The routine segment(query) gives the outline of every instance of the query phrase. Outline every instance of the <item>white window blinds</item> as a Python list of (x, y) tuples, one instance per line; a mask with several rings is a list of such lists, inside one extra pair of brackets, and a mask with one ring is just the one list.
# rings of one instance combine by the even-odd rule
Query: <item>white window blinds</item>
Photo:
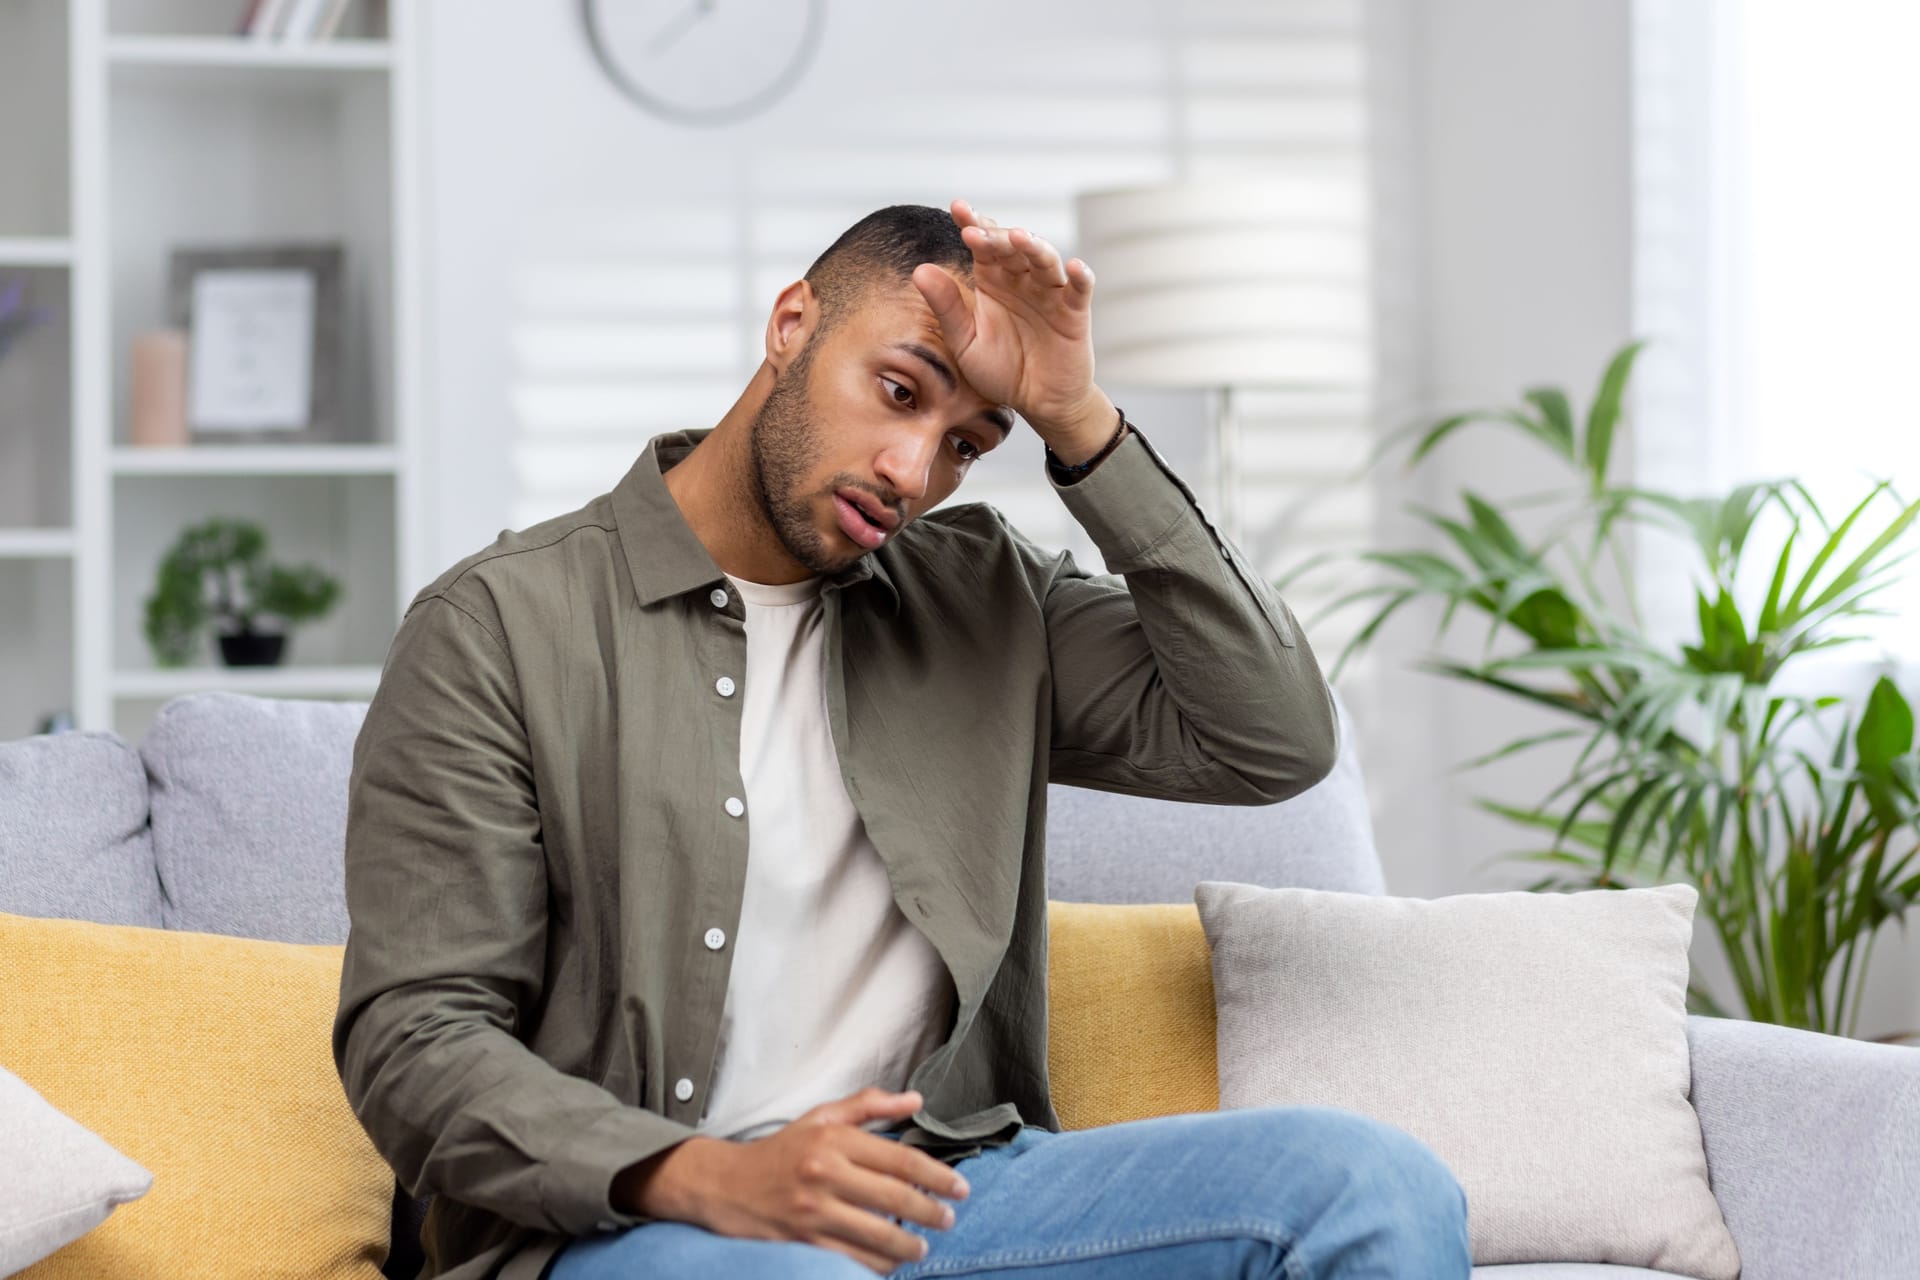
[[(1352, 183), (1365, 209), (1367, 131), (1362, 0), (1013, 3), (991, 0), (958, 12), (872, 0), (834, 0), (820, 57), (795, 94), (773, 113), (725, 130), (654, 129), (658, 143), (603, 174), (584, 167), (547, 206), (516, 258), (511, 299), (512, 521), (517, 527), (570, 508), (613, 484), (651, 433), (717, 422), (759, 362), (773, 297), (851, 222), (888, 202), (946, 203), (961, 195), (1003, 223), (1029, 226), (1073, 255), (1072, 196), (1081, 189), (1194, 177), (1308, 172)], [(1334, 541), (1357, 541), (1372, 518), (1362, 487), (1348, 483), (1368, 451), (1371, 388), (1309, 393), (1246, 392), (1238, 401), (1247, 550), (1271, 573)], [(1042, 478), (1039, 443), (1026, 427), (974, 471), (953, 501), (991, 500), (1036, 541), (1071, 548), (1094, 568), (1100, 561)], [(1109, 390), (1199, 488), (1208, 474), (1204, 399)], [(593, 114), (630, 111), (609, 94), (584, 100), (556, 129), (591, 130)], [(1350, 286), (1368, 306), (1364, 218), (1350, 230), (1363, 264)]]

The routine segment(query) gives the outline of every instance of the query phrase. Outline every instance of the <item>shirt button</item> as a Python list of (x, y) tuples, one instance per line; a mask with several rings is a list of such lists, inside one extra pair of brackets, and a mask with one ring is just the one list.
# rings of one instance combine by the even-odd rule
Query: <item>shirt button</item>
[(722, 609), (727, 606), (729, 597), (725, 588), (716, 587), (710, 593), (709, 598), (713, 606), (718, 609)]
[(732, 677), (722, 676), (716, 681), (715, 688), (722, 697), (729, 697), (736, 691), (736, 685)]
[(674, 1089), (674, 1096), (680, 1101), (685, 1102), (692, 1098), (694, 1087), (692, 1080), (684, 1077), (675, 1082)]
[(724, 808), (730, 816), (739, 817), (745, 812), (745, 804), (739, 797), (729, 796), (724, 803)]
[(723, 929), (716, 927), (707, 930), (704, 936), (705, 945), (711, 950), (719, 950), (725, 945), (726, 935)]

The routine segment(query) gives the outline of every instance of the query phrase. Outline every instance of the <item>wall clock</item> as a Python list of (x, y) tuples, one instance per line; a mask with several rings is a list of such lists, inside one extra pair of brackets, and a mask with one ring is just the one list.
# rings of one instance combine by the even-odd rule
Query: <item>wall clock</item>
[(742, 120), (768, 108), (795, 85), (816, 52), (823, 27), (825, 0), (581, 0), (582, 23), (596, 60), (617, 89), (649, 111), (678, 124), (723, 124)]

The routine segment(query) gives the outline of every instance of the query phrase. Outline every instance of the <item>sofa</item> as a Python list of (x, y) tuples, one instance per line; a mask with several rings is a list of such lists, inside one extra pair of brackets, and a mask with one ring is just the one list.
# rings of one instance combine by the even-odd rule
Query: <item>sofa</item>
[[(272, 699), (208, 692), (167, 703), (137, 746), (107, 732), (71, 732), (0, 744), (0, 911), (17, 915), (314, 944), (340, 944), (347, 933), (340, 854), (350, 753), (366, 704)], [(1747, 1280), (1920, 1277), (1920, 1052), (1735, 1021), (1694, 1017), (1688, 1019), (1693, 1101), (1701, 1122), (1713, 1193), (1740, 1250)], [(1382, 894), (1355, 737), (1343, 728), (1339, 761), (1325, 782), (1294, 800), (1258, 809), (1198, 806), (1054, 787), (1049, 812), (1049, 897), (1057, 902), (1190, 903), (1201, 879)], [(1489, 1280), (1599, 1280), (1665, 1273), (1608, 1265), (1550, 1262), (1477, 1268)], [(386, 1274), (398, 1280), (421, 1265), (416, 1233), (421, 1205), (396, 1186)]]

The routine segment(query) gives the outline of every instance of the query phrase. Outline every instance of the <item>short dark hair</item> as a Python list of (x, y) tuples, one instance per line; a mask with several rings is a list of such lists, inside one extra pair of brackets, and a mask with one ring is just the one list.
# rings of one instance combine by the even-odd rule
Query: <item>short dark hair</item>
[(974, 258), (949, 211), (928, 206), (904, 204), (888, 206), (870, 213), (848, 228), (814, 262), (805, 273), (819, 301), (821, 317), (816, 336), (824, 335), (852, 313), (870, 291), (878, 285), (909, 281), (915, 267), (926, 261), (951, 268), (971, 282)]

